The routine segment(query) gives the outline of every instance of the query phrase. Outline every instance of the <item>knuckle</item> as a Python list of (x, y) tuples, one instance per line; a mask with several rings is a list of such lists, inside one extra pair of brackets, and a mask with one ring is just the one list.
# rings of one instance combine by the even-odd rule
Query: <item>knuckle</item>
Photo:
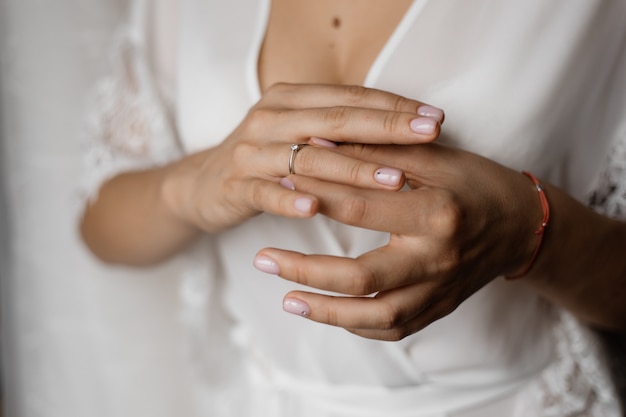
[[(402, 96), (394, 96), (392, 99), (392, 109), (396, 112), (403, 112), (412, 111), (411, 108), (412, 107), (414, 108), (416, 106), (411, 106), (413, 102), (410, 100)], [(416, 108), (415, 111), (417, 110)]]
[(269, 200), (276, 203), (276, 207), (275, 214), (278, 214), (286, 216), (292, 216), (293, 210), (294, 205), (292, 195), (291, 193), (282, 192), (277, 199), (273, 198)]
[(377, 286), (375, 274), (369, 269), (364, 266), (359, 264), (351, 273), (347, 280), (348, 284), (348, 293), (354, 295), (365, 296), (373, 293), (377, 290)]
[(232, 154), (233, 166), (245, 166), (249, 164), (251, 160), (251, 158), (258, 149), (258, 147), (250, 143), (246, 142), (237, 142), (233, 147)]
[(444, 274), (449, 276), (456, 275), (460, 269), (461, 259), (461, 254), (459, 248), (449, 248), (443, 255), (440, 259), (439, 266), (439, 270), (440, 274)]
[(456, 310), (459, 304), (452, 298), (444, 299), (440, 301), (436, 307), (433, 315), (431, 318), (432, 322), (439, 320), (447, 316)]
[(408, 329), (402, 328), (396, 328), (398, 329), (393, 329), (388, 331), (386, 336), (386, 340), (389, 341), (397, 342), (402, 340), (411, 334), (411, 333)]
[(440, 318), (444, 317), (450, 314), (456, 310), (459, 304), (455, 298), (449, 298), (442, 302), (439, 317)]
[(267, 129), (267, 125), (272, 122), (271, 121), (275, 115), (275, 111), (266, 108), (260, 107), (253, 107), (248, 113), (245, 121), (245, 125), (246, 131), (252, 133), (257, 132), (261, 132)]
[(434, 277), (445, 278), (455, 277), (461, 269), (461, 250), (457, 247), (450, 247), (443, 250), (437, 250), (431, 257), (430, 261), (424, 265), (428, 274)]
[(295, 262), (289, 267), (288, 274), (294, 281), (305, 286), (309, 286), (310, 281), (307, 268), (305, 262)]
[(452, 195), (446, 195), (443, 199), (438, 208), (436, 216), (433, 216), (434, 225), (433, 225), (438, 234), (444, 237), (453, 237), (458, 235), (465, 221), (465, 213), (461, 206)]
[(404, 316), (401, 312), (397, 307), (393, 305), (388, 303), (381, 304), (381, 321), (380, 325), (381, 329), (388, 331), (399, 330), (403, 326), (401, 326), (404, 321)]
[(349, 149), (349, 155), (358, 160), (361, 161), (371, 160), (373, 156), (376, 156), (384, 146), (373, 144), (369, 144), (347, 143), (342, 145), (344, 148)]
[(290, 89), (292, 85), (285, 82), (278, 82), (271, 85), (265, 90), (264, 95), (265, 96), (269, 95), (271, 97), (282, 94), (286, 92)]
[(366, 219), (368, 211), (368, 205), (366, 200), (364, 197), (357, 195), (353, 195), (347, 197), (338, 214), (338, 216), (341, 222), (351, 225), (358, 225), (362, 223), (364, 219)]
[(343, 175), (348, 183), (353, 184), (359, 184), (363, 181), (360, 181), (361, 175), (363, 174), (362, 165), (359, 161), (354, 161), (351, 163), (349, 163), (342, 167), (344, 171)]
[(333, 326), (339, 326), (340, 324), (339, 318), (336, 310), (332, 306), (328, 306), (325, 310), (325, 322), (330, 325)]
[(385, 114), (382, 120), (382, 128), (384, 132), (390, 135), (394, 135), (395, 134), (400, 133), (399, 125), (402, 114), (397, 112), (389, 112)]
[(348, 119), (348, 108), (344, 106), (335, 106), (327, 109), (323, 117), (324, 122), (330, 125), (331, 128), (335, 130), (342, 130), (346, 126)]
[(280, 92), (284, 92), (293, 90), (296, 86), (294, 84), (282, 81), (280, 82), (274, 83), (273, 85), (276, 90)]
[(260, 182), (252, 182), (250, 189), (250, 201), (253, 207), (258, 210), (263, 206), (264, 194), (265, 194)]
[(279, 94), (280, 87), (276, 84), (271, 85), (265, 89), (261, 98), (257, 104), (258, 107), (265, 105), (272, 105), (269, 103), (273, 103)]
[(350, 85), (345, 87), (347, 95), (348, 95), (349, 99), (355, 103), (359, 103), (366, 99), (369, 95), (370, 91), (368, 88), (358, 85)]

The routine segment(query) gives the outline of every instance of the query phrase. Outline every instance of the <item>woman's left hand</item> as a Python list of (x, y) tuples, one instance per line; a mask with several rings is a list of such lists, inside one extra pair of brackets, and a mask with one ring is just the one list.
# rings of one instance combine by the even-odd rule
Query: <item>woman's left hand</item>
[(542, 214), (535, 186), (522, 174), (472, 153), (435, 144), (410, 146), (392, 146), (342, 145), (336, 150), (364, 160), (396, 167), (404, 171), (410, 190), (398, 191), (371, 190), (330, 183), (295, 175), (290, 178), (297, 190), (319, 196), (322, 213), (342, 223), (391, 233), (388, 245), (364, 254), (355, 259), (321, 255), (309, 255), (267, 247), (258, 253), (254, 263), (262, 269), (269, 264), (283, 278), (319, 289), (339, 293), (335, 296), (299, 291), (290, 292), (284, 299), (284, 309), (319, 322), (342, 327), (364, 337), (385, 340), (399, 340), (420, 330), (436, 320), (450, 313), (469, 296), (499, 275), (509, 275), (521, 270), (532, 254), (537, 238), (533, 233), (541, 222)]

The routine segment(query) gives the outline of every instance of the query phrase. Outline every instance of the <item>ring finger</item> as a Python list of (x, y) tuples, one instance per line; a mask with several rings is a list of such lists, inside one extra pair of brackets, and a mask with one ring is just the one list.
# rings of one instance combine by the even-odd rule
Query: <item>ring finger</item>
[(404, 176), (401, 170), (370, 162), (366, 162), (316, 146), (305, 146), (296, 151), (292, 150), (290, 145), (282, 143), (275, 143), (262, 147), (250, 144), (240, 145), (235, 153), (235, 163), (240, 166), (245, 166), (248, 172), (259, 173), (259, 177), (270, 180), (274, 180), (290, 175), (290, 169), (295, 174), (317, 178), (323, 181), (349, 185), (366, 188), (399, 189), (404, 183)]

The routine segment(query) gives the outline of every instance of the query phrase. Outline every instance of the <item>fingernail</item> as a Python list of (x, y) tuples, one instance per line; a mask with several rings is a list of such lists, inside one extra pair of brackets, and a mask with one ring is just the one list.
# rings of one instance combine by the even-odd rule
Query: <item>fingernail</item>
[(275, 260), (266, 256), (261, 255), (257, 255), (255, 258), (253, 263), (256, 268), (261, 271), (270, 274), (278, 275), (280, 271), (278, 265)]
[(375, 173), (374, 177), (377, 182), (381, 184), (386, 185), (395, 186), (399, 184), (402, 177), (402, 171), (392, 168), (379, 168)]
[(286, 298), (283, 302), (283, 310), (286, 312), (304, 317), (310, 317), (310, 309), (309, 305), (302, 301), (297, 299), (291, 298)]
[(437, 121), (433, 119), (426, 117), (421, 117), (411, 120), (410, 125), (411, 130), (419, 134), (431, 134), (436, 130)]
[(286, 178), (281, 178), (280, 182), (279, 182), (282, 187), (292, 190), (295, 190), (295, 184), (290, 180)]
[(308, 197), (302, 197), (295, 200), (294, 205), (295, 209), (303, 213), (310, 213), (313, 205), (313, 199), (312, 199)]
[(440, 109), (432, 106), (426, 105), (422, 105), (424, 106), (419, 107), (417, 111), (418, 115), (434, 119), (440, 122), (442, 122), (444, 116), (444, 112)]
[(337, 147), (337, 144), (331, 141), (322, 138), (316, 137), (311, 137), (310, 140), (311, 143), (322, 147), (333, 148)]

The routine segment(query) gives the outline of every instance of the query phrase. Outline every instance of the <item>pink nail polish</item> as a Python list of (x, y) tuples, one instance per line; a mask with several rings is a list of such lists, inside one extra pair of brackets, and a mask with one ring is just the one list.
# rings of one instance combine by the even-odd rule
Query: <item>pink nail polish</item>
[(379, 168), (375, 173), (374, 177), (377, 182), (381, 184), (386, 185), (395, 186), (399, 184), (402, 177), (402, 171), (392, 168)]
[(323, 147), (332, 148), (336, 148), (337, 144), (329, 140), (317, 137), (311, 137), (310, 140), (311, 144), (317, 145)]
[(419, 107), (417, 111), (417, 114), (421, 116), (431, 118), (437, 120), (438, 122), (442, 122), (444, 116), (444, 112), (440, 109), (432, 106), (426, 105), (422, 105), (424, 106)]
[(310, 307), (304, 302), (300, 300), (292, 298), (286, 298), (283, 302), (283, 310), (286, 312), (304, 317), (310, 317)]
[(310, 198), (306, 197), (302, 197), (295, 200), (294, 205), (295, 209), (303, 213), (310, 213), (313, 205), (313, 200)]
[(278, 275), (280, 271), (278, 265), (275, 260), (269, 257), (261, 255), (257, 255), (254, 260), (253, 265), (259, 270), (266, 273), (271, 274)]
[(290, 180), (286, 178), (281, 178), (280, 182), (279, 182), (282, 187), (292, 190), (295, 190), (295, 184)]
[(432, 134), (435, 130), (437, 125), (437, 121), (433, 119), (426, 117), (421, 117), (411, 120), (410, 125), (411, 130), (416, 133), (421, 134)]

